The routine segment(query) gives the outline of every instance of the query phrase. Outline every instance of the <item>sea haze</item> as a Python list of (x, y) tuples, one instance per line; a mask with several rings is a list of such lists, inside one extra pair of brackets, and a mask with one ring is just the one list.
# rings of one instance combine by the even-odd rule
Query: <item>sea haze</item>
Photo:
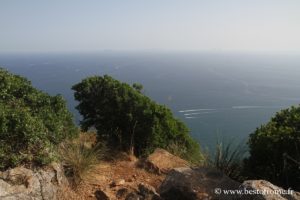
[(221, 53), (170, 53), (162, 52), (158, 53), (114, 52), (83, 53), (13, 54), (0, 54), (0, 65), (12, 72), (27, 77), (38, 88), (52, 94), (60, 93), (67, 99), (69, 108), (74, 114), (77, 122), (81, 119), (75, 108), (76, 103), (73, 97), (73, 92), (70, 90), (71, 86), (87, 76), (108, 74), (119, 80), (131, 83), (138, 82), (144, 84), (144, 93), (159, 103), (168, 105), (175, 115), (187, 124), (191, 131), (192, 136), (198, 140), (203, 147), (212, 147), (218, 138), (241, 141), (246, 139), (249, 134), (262, 124), (266, 122), (278, 111), (300, 102), (300, 57), (289, 55)]

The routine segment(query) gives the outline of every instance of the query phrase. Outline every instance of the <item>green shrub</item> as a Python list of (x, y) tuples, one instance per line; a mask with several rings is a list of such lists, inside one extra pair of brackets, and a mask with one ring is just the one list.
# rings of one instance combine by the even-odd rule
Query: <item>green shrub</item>
[(265, 125), (263, 125), (251, 134), (248, 142), (250, 150), (250, 157), (245, 160), (246, 168), (252, 178), (266, 179), (278, 185), (285, 187), (294, 187), (294, 189), (300, 189), (300, 149), (300, 106), (280, 111)]
[(61, 96), (51, 96), (34, 88), (28, 80), (20, 76), (12, 74), (5, 70), (0, 68), (0, 169), (4, 169), (10, 167), (14, 167), (21, 164), (26, 164), (30, 165), (35, 164), (39, 165), (49, 163), (55, 157), (53, 153), (53, 148), (61, 142), (65, 138), (76, 135), (77, 130), (73, 123), (71, 114), (69, 112), (66, 107), (66, 103)]
[(174, 117), (170, 109), (163, 105), (158, 104), (146, 96), (142, 94), (142, 86), (139, 84), (130, 85), (116, 80), (106, 75), (102, 77), (96, 76), (87, 78), (72, 87), (75, 92), (75, 99), (79, 101), (77, 108), (83, 117), (81, 124), (84, 131), (93, 126), (101, 137), (108, 140), (114, 147), (118, 147), (122, 150), (133, 152), (138, 156), (150, 154), (156, 147), (167, 148), (170, 144), (175, 142), (185, 148), (185, 157), (195, 157), (200, 154), (199, 145), (190, 137), (188, 128), (180, 121)]

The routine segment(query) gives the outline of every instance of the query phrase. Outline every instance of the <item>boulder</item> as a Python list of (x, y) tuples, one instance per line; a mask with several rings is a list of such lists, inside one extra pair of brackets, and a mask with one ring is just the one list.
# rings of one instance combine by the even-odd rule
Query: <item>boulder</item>
[(215, 189), (239, 189), (240, 183), (232, 180), (224, 174), (216, 169), (204, 167), (194, 168), (185, 167), (183, 168), (178, 168), (174, 169), (168, 174), (166, 178), (160, 186), (159, 191), (161, 197), (166, 200), (189, 200), (212, 199), (235, 199), (238, 197), (234, 195), (219, 195), (215, 193)]
[(129, 193), (126, 197), (125, 200), (144, 200), (143, 196), (142, 196), (135, 192), (133, 192)]
[(155, 188), (150, 185), (149, 185), (145, 183), (140, 183), (138, 186), (138, 190), (140, 195), (144, 198), (141, 199), (148, 200), (159, 200), (161, 199), (159, 194), (156, 192)]
[(122, 199), (129, 193), (129, 189), (127, 188), (122, 188), (118, 190), (117, 189), (116, 196), (119, 200), (120, 199), (122, 198)]
[(201, 167), (197, 168), (176, 168), (171, 171), (161, 185), (159, 189), (159, 193), (162, 198), (166, 200), (195, 200), (210, 199), (227, 200), (235, 199), (244, 200), (300, 200), (300, 193), (291, 190), (283, 190), (283, 189), (263, 180), (249, 180), (241, 184), (231, 179), (221, 172), (212, 168)]
[[(300, 200), (300, 193), (292, 190), (291, 189), (285, 190), (279, 187), (274, 185), (267, 181), (263, 180), (248, 180), (244, 182), (243, 183), (240, 188), (245, 194), (241, 196), (241, 199), (250, 200)], [(260, 193), (258, 194), (252, 194), (254, 193)]]
[(186, 161), (174, 155), (163, 149), (157, 148), (153, 153), (149, 155), (145, 162), (144, 167), (149, 171), (154, 172), (159, 174), (162, 173), (167, 173), (174, 168), (184, 167), (188, 167), (189, 165), (190, 164)]
[(64, 175), (63, 169), (59, 165), (54, 163), (46, 169), (40, 169), (35, 171), (21, 167), (14, 168), (0, 173), (0, 200), (16, 200), (20, 199), (24, 200), (29, 199), (40, 200), (57, 199), (56, 195), (57, 195), (58, 188), (62, 185), (67, 185), (68, 183)]
[(107, 194), (103, 191), (99, 189), (95, 191), (95, 196), (97, 200), (110, 200), (111, 199), (108, 194)]
[(140, 183), (138, 186), (138, 190), (141, 195), (146, 196), (157, 194), (157, 193), (154, 187), (151, 186), (145, 183)]

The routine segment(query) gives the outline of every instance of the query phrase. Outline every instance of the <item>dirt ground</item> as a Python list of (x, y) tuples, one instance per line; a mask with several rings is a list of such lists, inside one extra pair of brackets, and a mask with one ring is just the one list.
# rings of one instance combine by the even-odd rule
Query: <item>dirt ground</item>
[(134, 191), (139, 183), (145, 183), (152, 186), (157, 190), (160, 185), (166, 176), (162, 174), (160, 175), (151, 173), (137, 166), (137, 160), (124, 159), (120, 159), (112, 161), (103, 161), (95, 167), (83, 182), (74, 190), (72, 190), (69, 188), (62, 190), (62, 194), (60, 199), (64, 200), (65, 199), (80, 199), (92, 200), (96, 199), (95, 195), (95, 191), (99, 190), (103, 191), (110, 196), (115, 199), (116, 193), (120, 188), (126, 188)]

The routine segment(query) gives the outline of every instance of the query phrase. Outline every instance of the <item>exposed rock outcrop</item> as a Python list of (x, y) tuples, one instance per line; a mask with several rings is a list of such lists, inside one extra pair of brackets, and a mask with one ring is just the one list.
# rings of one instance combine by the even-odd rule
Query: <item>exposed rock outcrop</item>
[(184, 167), (188, 167), (189, 166), (188, 162), (174, 155), (163, 149), (157, 148), (153, 153), (149, 155), (144, 164), (144, 168), (145, 168), (149, 171), (154, 172), (159, 174), (162, 173), (167, 173), (174, 168)]
[(274, 185), (267, 181), (263, 180), (248, 180), (243, 183), (240, 188), (247, 193), (251, 192), (252, 193), (260, 193), (258, 194), (251, 194), (243, 195), (242, 194), (241, 199), (250, 200), (300, 200), (300, 193), (298, 192), (292, 191), (291, 189), (285, 190), (279, 187)]
[(149, 185), (144, 183), (140, 183), (138, 186), (138, 190), (140, 195), (146, 200), (161, 200), (161, 199), (160, 195), (156, 192), (155, 188)]
[(111, 200), (111, 197), (103, 191), (102, 190), (98, 190), (95, 192), (95, 196), (97, 200)]
[(130, 183), (125, 183), (122, 185), (114, 186), (113, 188), (109, 187), (109, 188), (98, 189), (95, 193), (95, 196), (97, 200), (115, 200), (119, 199), (126, 200), (162, 200), (159, 195), (156, 191), (154, 187), (145, 183), (134, 184), (134, 185)]
[(25, 200), (48, 200), (57, 199), (57, 192), (59, 187), (68, 185), (68, 182), (65, 177), (61, 166), (54, 163), (46, 169), (40, 169), (35, 171), (21, 167), (14, 168), (0, 173), (0, 200), (18, 200), (20, 199)]
[[(210, 167), (200, 167), (196, 168), (186, 167), (177, 168), (170, 170), (168, 174), (161, 174), (151, 173), (136, 166), (136, 162), (132, 161), (122, 161), (117, 161), (99, 164), (93, 171), (93, 178), (88, 179), (75, 190), (68, 186), (68, 181), (64, 175), (62, 167), (57, 164), (53, 164), (43, 169), (30, 170), (23, 167), (19, 167), (2, 172), (0, 172), (0, 200), (53, 200), (57, 199), (62, 200), (80, 200), (82, 199), (93, 200), (97, 199), (102, 200), (189, 200), (215, 199), (222, 200), (226, 199), (255, 200), (300, 200), (300, 193), (293, 191), (287, 191), (279, 192), (283, 189), (263, 180), (249, 180), (241, 184), (231, 179), (218, 170)], [(175, 163), (167, 166), (157, 161), (168, 163), (179, 160), (179, 158), (162, 150), (157, 150), (150, 160), (157, 162), (158, 170), (174, 168)], [(252, 194), (257, 191), (263, 192), (266, 194)], [(183, 162), (178, 164), (186, 164)]]
[(208, 199), (229, 200), (233, 199), (246, 200), (300, 200), (300, 193), (289, 190), (283, 190), (283, 189), (263, 180), (254, 180), (246, 181), (242, 184), (232, 180), (221, 172), (212, 168), (201, 167), (199, 168), (178, 168), (171, 171), (161, 185), (159, 191), (161, 197), (166, 200), (197, 200)]
[(232, 199), (232, 197), (220, 196), (215, 194), (215, 188), (226, 189), (238, 189), (240, 185), (238, 182), (232, 180), (228, 177), (219, 171), (211, 168), (202, 167), (193, 169), (191, 168), (176, 168), (171, 171), (163, 182), (159, 189), (159, 192), (162, 198), (166, 200), (187, 200), (210, 199)]

